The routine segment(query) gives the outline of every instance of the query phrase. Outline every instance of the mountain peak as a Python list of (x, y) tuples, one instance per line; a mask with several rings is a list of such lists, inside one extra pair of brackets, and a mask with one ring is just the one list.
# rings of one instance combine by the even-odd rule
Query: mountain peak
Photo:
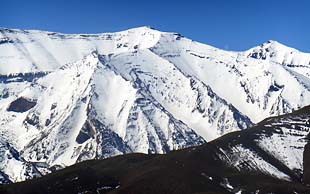
[(154, 31), (158, 31), (158, 30), (151, 26), (149, 26), (145, 25), (147, 26), (142, 26), (128, 29), (129, 31), (134, 30), (145, 30), (145, 31), (149, 30)]
[[(242, 130), (264, 118), (289, 112), (310, 103), (309, 80), (310, 74), (308, 66), (310, 57), (306, 56), (299, 61), (294, 58), (298, 53), (289, 54), (282, 57), (282, 52), (273, 52), (283, 47), (275, 41), (271, 41), (250, 51), (250, 57), (257, 58), (248, 60), (248, 55), (224, 51), (184, 38), (177, 34), (158, 31), (146, 26), (113, 33), (87, 34), (65, 34), (50, 32), (26, 30), (3, 30), (0, 34), (0, 122), (2, 139), (0, 139), (0, 153), (5, 153), (0, 161), (1, 173), (7, 175), (11, 181), (24, 180), (35, 176), (28, 165), (36, 165), (39, 161), (42, 173), (50, 172), (50, 167), (70, 165), (87, 159), (104, 158), (131, 152), (152, 153), (166, 153), (172, 150), (193, 146), (213, 139), (231, 131)], [(22, 107), (22, 111), (8, 108), (17, 105)], [(279, 64), (289, 64), (284, 68)], [(18, 172), (14, 169), (25, 169)], [(6, 154), (10, 147), (10, 155)], [(20, 157), (15, 155), (20, 152)]]
[(268, 41), (260, 45), (260, 47), (265, 48), (269, 48), (270, 51), (289, 51), (287, 50), (293, 51), (297, 51), (296, 49), (289, 47), (283, 44), (278, 42), (279, 41), (272, 40), (268, 40)]
[(273, 58), (272, 59), (279, 63), (282, 63), (286, 58), (290, 58), (291, 59), (295, 55), (297, 54), (308, 55), (307, 53), (303, 53), (293, 48), (287, 46), (277, 41), (271, 40), (266, 41), (268, 42), (263, 43), (260, 45), (250, 49), (244, 53), (253, 58), (260, 59), (264, 59), (262, 60), (269, 59)]

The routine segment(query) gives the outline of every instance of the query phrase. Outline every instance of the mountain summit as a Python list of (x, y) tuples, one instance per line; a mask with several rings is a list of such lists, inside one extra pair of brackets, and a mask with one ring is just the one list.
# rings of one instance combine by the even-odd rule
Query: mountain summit
[(310, 104), (310, 54), (303, 53), (274, 42), (269, 42), (243, 52), (234, 52), (222, 50), (190, 40), (176, 33), (161, 32), (147, 27), (141, 27), (120, 32), (96, 34), (67, 34), (30, 30), (0, 29), (0, 159), (2, 182), (15, 182), (42, 175), (60, 168), (88, 159), (109, 157), (126, 153), (166, 153), (173, 150), (199, 145), (233, 131), (243, 130), (268, 117), (290, 112)]

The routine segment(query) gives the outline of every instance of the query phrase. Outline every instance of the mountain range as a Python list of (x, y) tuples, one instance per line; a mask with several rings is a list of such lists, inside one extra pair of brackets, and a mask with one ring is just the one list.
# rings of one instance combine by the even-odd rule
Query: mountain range
[[(177, 33), (162, 32), (148, 27), (141, 27), (114, 33), (90, 34), (66, 34), (32, 30), (0, 29), (0, 183), (18, 182), (40, 176), (85, 160), (109, 158), (113, 156), (131, 153), (163, 154), (175, 150), (202, 145), (212, 145), (215, 139), (234, 131), (240, 131), (245, 134), (248, 128), (257, 126), (257, 123), (266, 118), (292, 112), (310, 104), (310, 55), (288, 47), (272, 40), (243, 52), (226, 51), (188, 39)], [(274, 145), (292, 146), (296, 142), (300, 143), (293, 152), (299, 154), (289, 159), (285, 159), (292, 149), (278, 153), (282, 163), (275, 161), (257, 165), (261, 172), (270, 171), (272, 176), (285, 180), (295, 180), (303, 174), (302, 165), (302, 153), (305, 141), (298, 142), (297, 138), (306, 136), (305, 132), (296, 132), (288, 142), (283, 142), (282, 134), (291, 134), (290, 129), (280, 128), (274, 135), (262, 133), (265, 138), (254, 148), (250, 145), (227, 147), (220, 156), (235, 161), (234, 165), (249, 166), (276, 154), (273, 149)], [(235, 153), (249, 155), (253, 160), (242, 162), (242, 157), (238, 158)], [(269, 152), (268, 156), (252, 153), (252, 148), (258, 152)], [(152, 158), (158, 155), (142, 156)]]
[(170, 152), (166, 154), (141, 154), (135, 153), (118, 156), (102, 160), (90, 160), (82, 162), (39, 178), (18, 183), (0, 186), (0, 192), (4, 194), (20, 194), (59, 193), (74, 194), (78, 193), (137, 194), (156, 194), (160, 193), (179, 194), (192, 194), (196, 193), (207, 194), (257, 194), (305, 194), (310, 192), (310, 164), (309, 160), (310, 148), (308, 143), (310, 127), (310, 105), (290, 114), (268, 118), (248, 129), (229, 133), (217, 139), (198, 146)]

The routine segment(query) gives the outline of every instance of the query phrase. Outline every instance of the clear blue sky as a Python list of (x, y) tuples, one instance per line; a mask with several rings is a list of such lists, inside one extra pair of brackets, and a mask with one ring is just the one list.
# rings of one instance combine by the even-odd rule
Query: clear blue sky
[(282, 43), (306, 52), (310, 52), (310, 0), (304, 0), (200, 0), (154, 0), (150, 1), (146, 0), (51, 0), (0, 0), (0, 27), (4, 27), (24, 29), (35, 29), (62, 32), (65, 33), (88, 33), (111, 32), (142, 26), (151, 26), (162, 31), (171, 31), (180, 33), (188, 38), (224, 49), (235, 50), (244, 50), (270, 40), (276, 40)]

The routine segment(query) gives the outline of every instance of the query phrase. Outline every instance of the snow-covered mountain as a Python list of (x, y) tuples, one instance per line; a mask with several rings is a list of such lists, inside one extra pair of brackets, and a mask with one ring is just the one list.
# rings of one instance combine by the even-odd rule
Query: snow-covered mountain
[(211, 193), (215, 194), (247, 194), (251, 193), (268, 194), (310, 194), (309, 177), (310, 166), (309, 158), (310, 105), (299, 110), (289, 114), (268, 118), (252, 127), (245, 130), (232, 132), (202, 145), (171, 152), (164, 155), (137, 154), (127, 154), (102, 160), (88, 160), (52, 173), (48, 176), (19, 183), (0, 186), (0, 193), (10, 194), (48, 193), (53, 194), (64, 193), (68, 194), (85, 193), (91, 193), (122, 194), (126, 193), (143, 194), (160, 194), (164, 193), (177, 194)]
[(310, 55), (271, 41), (244, 52), (225, 51), (184, 38), (179, 34), (162, 32), (145, 27), (114, 33), (92, 34), (66, 34), (29, 30), (0, 29), (0, 171), (3, 178), (2, 182), (11, 181), (15, 182), (41, 175), (59, 168), (84, 160), (95, 158), (104, 158), (131, 152), (154, 153), (165, 153), (172, 150), (198, 145), (216, 138), (228, 132), (246, 129), (266, 117), (286, 113), (310, 104)]

